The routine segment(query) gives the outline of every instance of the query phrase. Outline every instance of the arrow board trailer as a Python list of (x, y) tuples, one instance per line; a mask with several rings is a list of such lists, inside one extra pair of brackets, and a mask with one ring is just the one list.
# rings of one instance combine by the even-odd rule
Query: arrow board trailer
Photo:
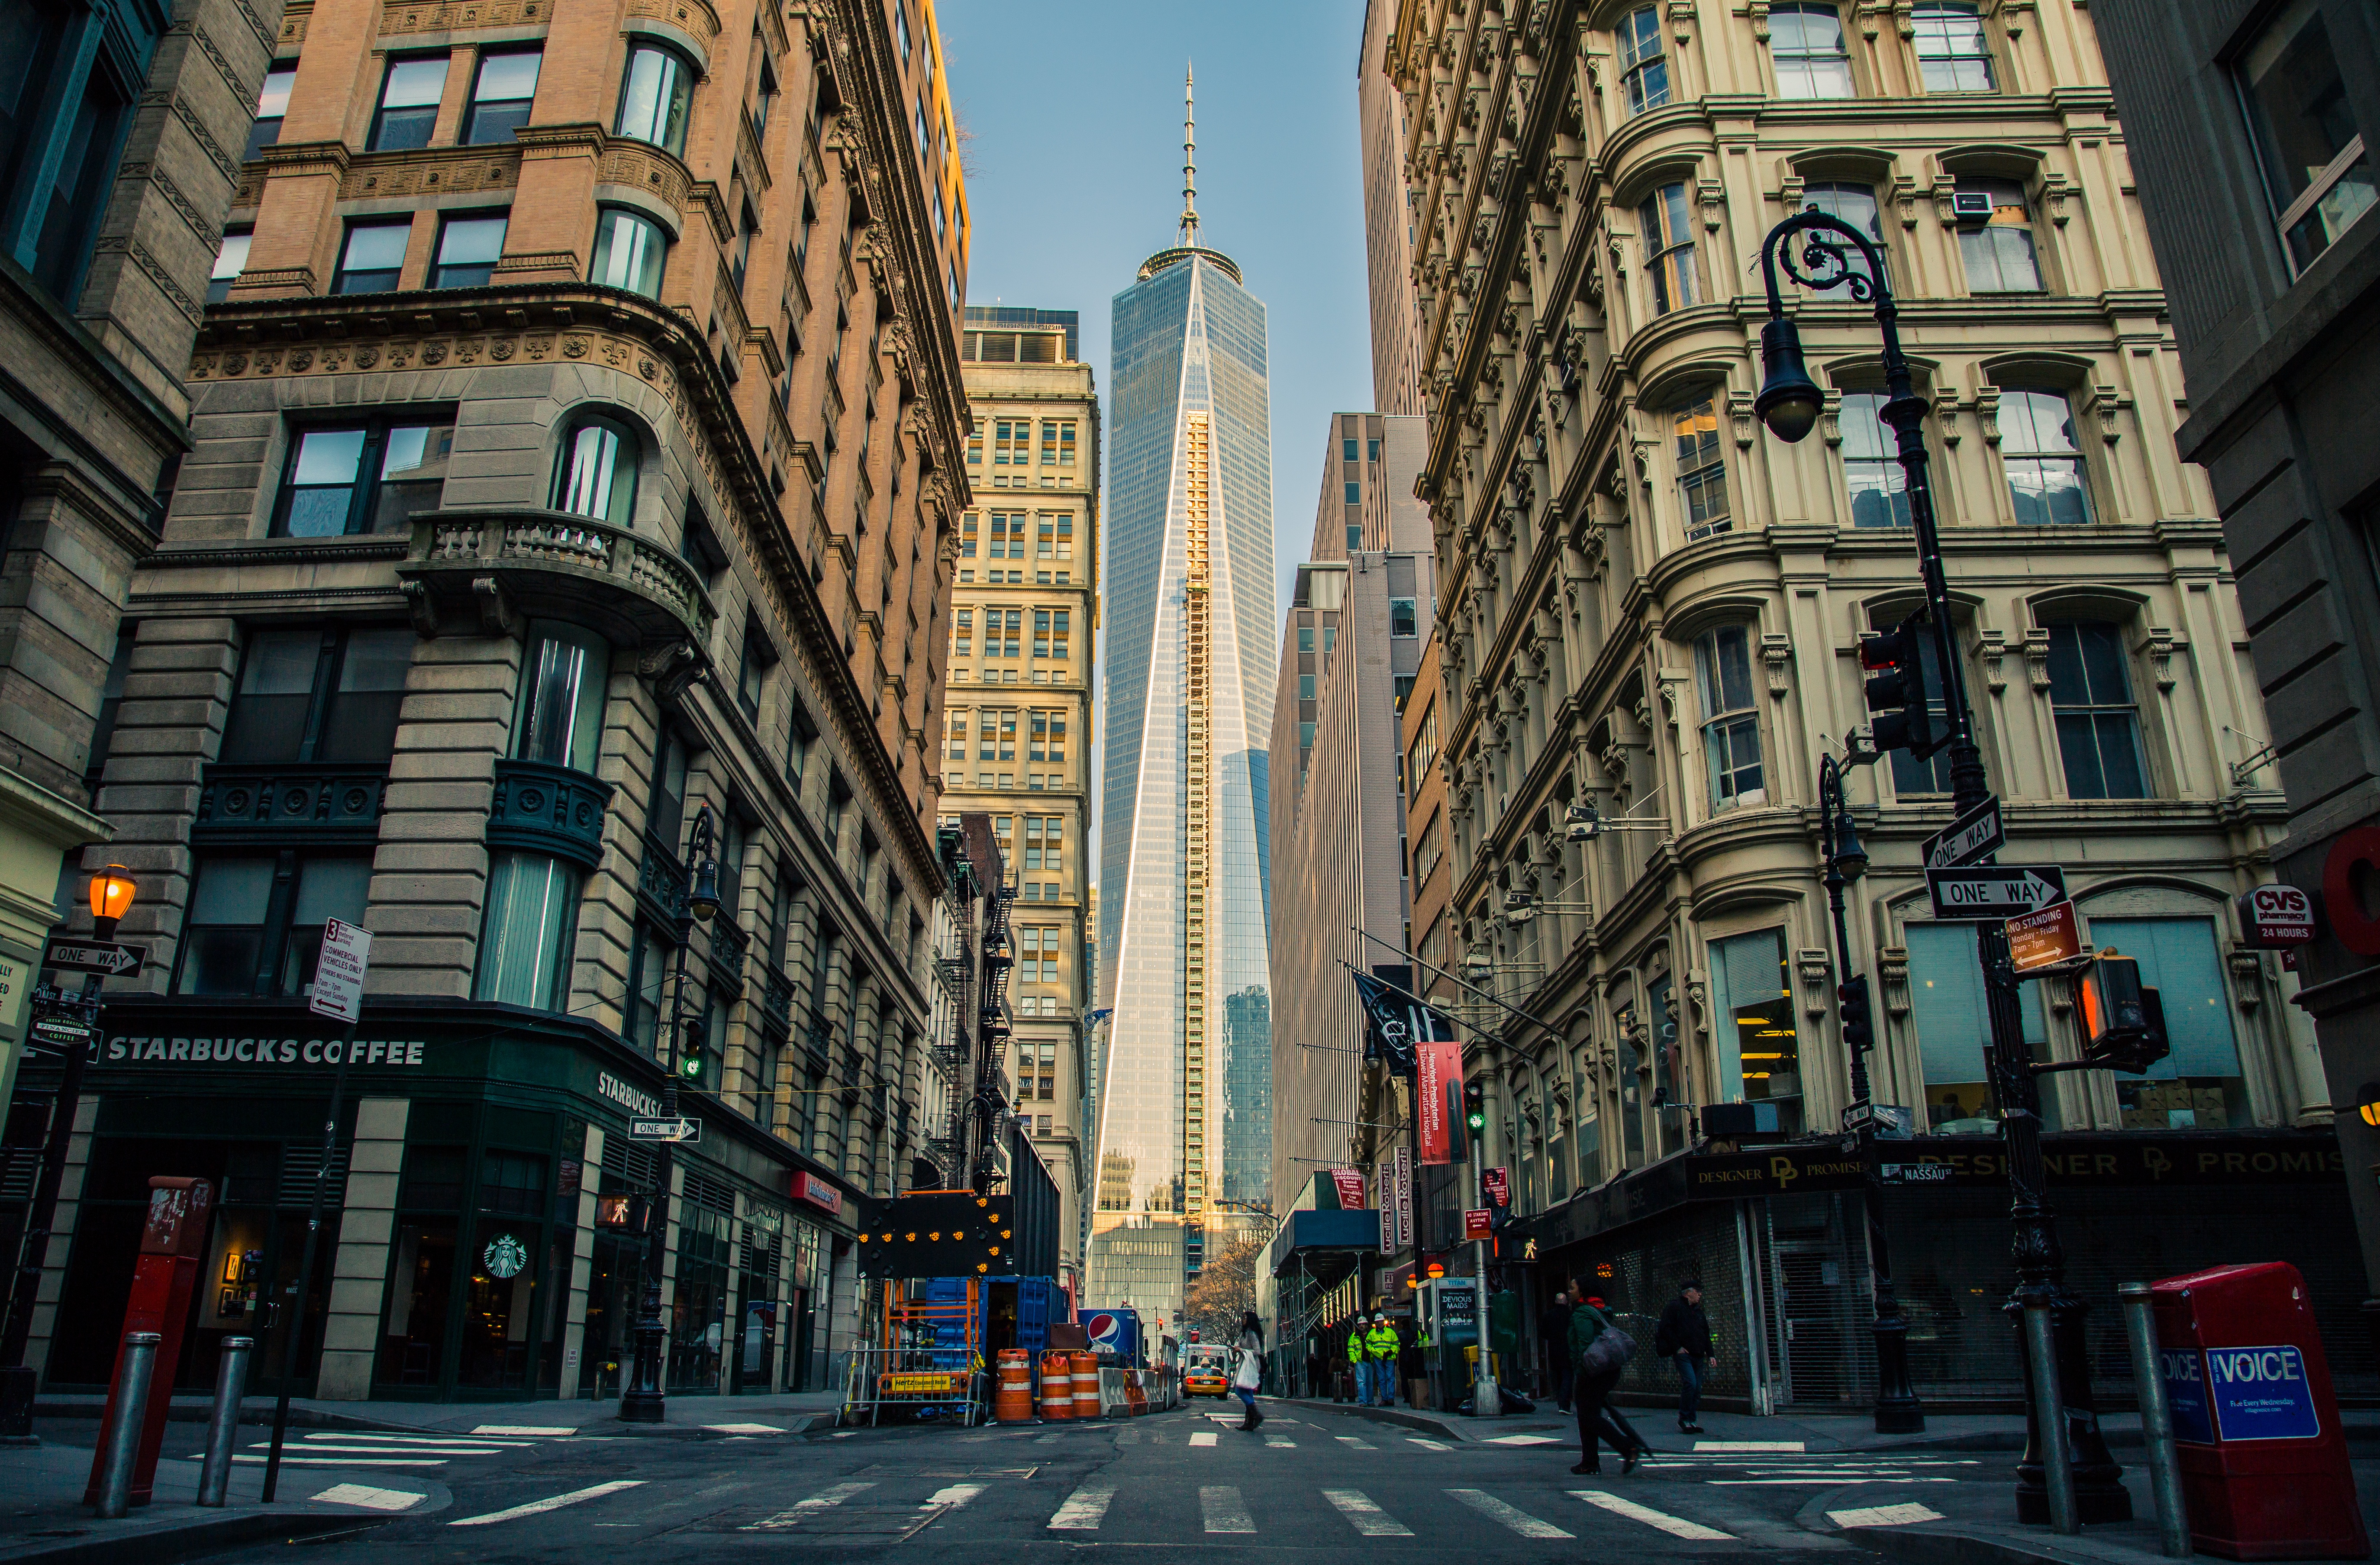
[(1927, 868), (1926, 877), (1935, 918), (1948, 921), (1998, 921), (2031, 912), (2068, 898), (2061, 867), (2041, 866), (1973, 866), (1952, 868)]

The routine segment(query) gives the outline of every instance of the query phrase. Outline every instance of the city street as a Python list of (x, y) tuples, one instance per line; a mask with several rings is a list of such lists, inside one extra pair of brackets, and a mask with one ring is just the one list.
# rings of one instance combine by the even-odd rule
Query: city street
[[(553, 1438), (500, 1433), (428, 1438), (311, 1432), (294, 1443), (309, 1464), (284, 1474), (284, 1498), (342, 1500), (356, 1507), (359, 1530), (312, 1540), (325, 1565), (352, 1561), (579, 1559), (642, 1551), (897, 1547), (918, 1559), (979, 1558), (986, 1544), (1070, 1550), (1106, 1547), (1183, 1551), (1297, 1549), (1315, 1560), (1369, 1559), (1396, 1547), (1536, 1559), (1580, 1546), (1661, 1556), (1864, 1553), (1796, 1522), (1797, 1514), (1920, 1504), (1952, 1483), (2006, 1483), (2006, 1456), (1959, 1452), (1803, 1454), (1790, 1450), (1688, 1450), (1683, 1438), (1628, 1478), (1609, 1457), (1602, 1477), (1572, 1476), (1574, 1449), (1537, 1433), (1463, 1445), (1344, 1414), (1283, 1408), (1253, 1435), (1237, 1430), (1236, 1416), (1202, 1406), (1122, 1423), (958, 1431), (938, 1428), (674, 1438), (593, 1432)], [(261, 1559), (284, 1547), (277, 1540), (220, 1557)]]

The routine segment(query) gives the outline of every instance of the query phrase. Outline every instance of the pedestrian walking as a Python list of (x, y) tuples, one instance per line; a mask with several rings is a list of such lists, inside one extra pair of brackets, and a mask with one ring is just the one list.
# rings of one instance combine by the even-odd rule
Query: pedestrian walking
[(1679, 1425), (1682, 1432), (1696, 1435), (1703, 1432), (1697, 1421), (1700, 1397), (1705, 1378), (1717, 1361), (1709, 1324), (1702, 1306), (1703, 1292), (1697, 1280), (1683, 1282), (1679, 1296), (1665, 1307), (1655, 1334), (1655, 1353), (1674, 1364), (1681, 1387)]
[(1398, 1336), (1397, 1374), (1404, 1383), (1407, 1406), (1418, 1408), (1424, 1404), (1427, 1366), (1424, 1341), (1415, 1318), (1402, 1316), (1394, 1324)]
[(1389, 1408), (1395, 1405), (1399, 1344), (1396, 1331), (1389, 1323), (1385, 1311), (1375, 1310), (1372, 1324), (1366, 1335), (1366, 1354), (1372, 1367), (1373, 1386), (1377, 1405)]
[(1570, 1392), (1572, 1376), (1568, 1341), (1569, 1322), (1572, 1308), (1568, 1286), (1559, 1287), (1552, 1300), (1539, 1315), (1539, 1336), (1547, 1382), (1560, 1412), (1567, 1413), (1570, 1408)]
[[(1600, 1442), (1608, 1438), (1621, 1456), (1623, 1475), (1633, 1472), (1646, 1447), (1622, 1425), (1607, 1420), (1605, 1403), (1634, 1348), (1633, 1341), (1613, 1325), (1595, 1301), (1588, 1301), (1572, 1309), (1568, 1339), (1574, 1377), (1572, 1394), (1580, 1431), (1581, 1461), (1571, 1470), (1577, 1474), (1600, 1473)], [(1572, 1292), (1583, 1297), (1585, 1292), (1573, 1280)]]
[(1236, 1349), (1232, 1386), (1245, 1409), (1245, 1416), (1240, 1427), (1243, 1431), (1255, 1431), (1265, 1419), (1257, 1407), (1256, 1392), (1261, 1379), (1263, 1347), (1262, 1325), (1258, 1316), (1251, 1311), (1245, 1314)]
[(1370, 1377), (1365, 1353), (1366, 1323), (1359, 1312), (1347, 1322), (1346, 1355), (1353, 1385), (1353, 1398), (1357, 1405), (1366, 1405), (1370, 1401), (1369, 1389)]

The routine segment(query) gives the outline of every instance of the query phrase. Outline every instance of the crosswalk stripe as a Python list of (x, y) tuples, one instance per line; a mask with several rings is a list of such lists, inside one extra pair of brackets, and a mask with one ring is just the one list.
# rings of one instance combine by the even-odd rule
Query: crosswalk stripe
[(1359, 1438), (1342, 1435), (1335, 1438), (1342, 1443), (1357, 1450), (1377, 1450), (1374, 1446)]
[(984, 1491), (987, 1486), (980, 1484), (959, 1484), (946, 1486), (929, 1497), (924, 1506), (954, 1509), (962, 1507)]
[(1486, 1443), (1512, 1446), (1522, 1446), (1565, 1442), (1559, 1437), (1537, 1435), (1515, 1435), (1503, 1437), (1490, 1438)]
[(492, 1425), (475, 1425), (469, 1434), (475, 1436), (506, 1436), (563, 1438), (577, 1433), (573, 1426), (536, 1426)]
[(449, 1526), (475, 1526), (492, 1524), (549, 1511), (596, 1498), (628, 1488), (642, 1486), (643, 1480), (614, 1480), (489, 1513), (450, 1522)]
[(1603, 1490), (1572, 1490), (1576, 1498), (1608, 1511), (1643, 1523), (1665, 1533), (1683, 1539), (1713, 1541), (1734, 1541), (1735, 1535), (1674, 1516)]
[(1237, 1487), (1227, 1486), (1205, 1486), (1199, 1490), (1205, 1532), (1208, 1534), (1254, 1534), (1257, 1529)]
[(1450, 1488), (1444, 1492), (1523, 1536), (1536, 1538), (1572, 1538), (1574, 1535), (1533, 1516), (1477, 1488)]
[(1444, 1451), (1451, 1449), (1447, 1443), (1422, 1438), (1407, 1437), (1407, 1443), (1431, 1450)]
[(833, 1486), (817, 1494), (796, 1502), (795, 1510), (816, 1510), (838, 1505), (846, 1499), (876, 1486), (871, 1482), (847, 1482)]
[(1349, 1489), (1325, 1489), (1323, 1494), (1347, 1519), (1363, 1536), (1414, 1536), (1412, 1530), (1388, 1515), (1374, 1502), (1360, 1491)]
[(757, 1436), (767, 1435), (781, 1435), (786, 1432), (782, 1427), (754, 1423), (730, 1423), (701, 1425), (708, 1430), (730, 1434)]
[(1195, 1447), (1210, 1447), (1217, 1444), (1219, 1436), (1214, 1432), (1208, 1431), (1191, 1434), (1188, 1444)]
[(1803, 1441), (1752, 1441), (1696, 1440), (1694, 1448), (1696, 1451), (1773, 1452), (1788, 1452), (1800, 1453), (1806, 1450), (1806, 1443)]
[(338, 1449), (392, 1446), (425, 1449), (451, 1449), (492, 1451), (507, 1449), (526, 1449), (533, 1446), (535, 1441), (481, 1437), (451, 1437), (400, 1435), (342, 1431), (309, 1433), (300, 1438), (308, 1444), (327, 1445)]
[(1095, 1531), (1099, 1529), (1114, 1493), (1113, 1487), (1085, 1485), (1070, 1495), (1046, 1524), (1048, 1529)]
[(311, 1496), (315, 1502), (352, 1505), (376, 1510), (394, 1511), (407, 1510), (427, 1498), (419, 1493), (342, 1483)]
[(1882, 1526), (1903, 1525), (1944, 1519), (1940, 1513), (1920, 1503), (1911, 1502), (1887, 1506), (1830, 1510), (1826, 1514), (1839, 1525), (1846, 1527), (1861, 1525)]
[(1286, 1449), (1295, 1449), (1296, 1442), (1288, 1438), (1281, 1437), (1268, 1437), (1265, 1441), (1266, 1445), (1270, 1448)]
[(1914, 1477), (1845, 1475), (1838, 1474), (1833, 1476), (1755, 1479), (1706, 1479), (1699, 1481), (1712, 1486), (1828, 1486), (1867, 1484), (1952, 1484), (1959, 1480), (1946, 1477)]
[[(344, 1467), (406, 1467), (410, 1468), (446, 1465), (444, 1459), (419, 1457), (374, 1458), (332, 1456), (284, 1455), (282, 1466)], [(263, 1465), (270, 1463), (270, 1457), (242, 1453), (232, 1458), (236, 1463)], [(203, 1460), (199, 1455), (188, 1460)]]

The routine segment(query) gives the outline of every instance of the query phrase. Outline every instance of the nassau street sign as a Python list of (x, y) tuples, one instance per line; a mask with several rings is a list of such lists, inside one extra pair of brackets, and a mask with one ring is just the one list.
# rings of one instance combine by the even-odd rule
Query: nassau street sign
[(2043, 866), (1973, 866), (1951, 868), (1927, 868), (1926, 877), (1936, 919), (1973, 921), (2001, 920), (2034, 911), (2068, 897), (2061, 867)]
[(52, 939), (45, 947), (42, 966), (115, 976), (140, 970), (145, 961), (148, 948), (120, 943)]
[(1929, 868), (1949, 868), (1974, 864), (2000, 849), (2005, 842), (1998, 798), (1994, 795), (1957, 819), (1949, 828), (1925, 840), (1921, 849), (1925, 865)]
[(701, 1122), (688, 1118), (674, 1119), (632, 1120), (630, 1134), (633, 1139), (663, 1141), (685, 1144), (698, 1144), (701, 1138)]

